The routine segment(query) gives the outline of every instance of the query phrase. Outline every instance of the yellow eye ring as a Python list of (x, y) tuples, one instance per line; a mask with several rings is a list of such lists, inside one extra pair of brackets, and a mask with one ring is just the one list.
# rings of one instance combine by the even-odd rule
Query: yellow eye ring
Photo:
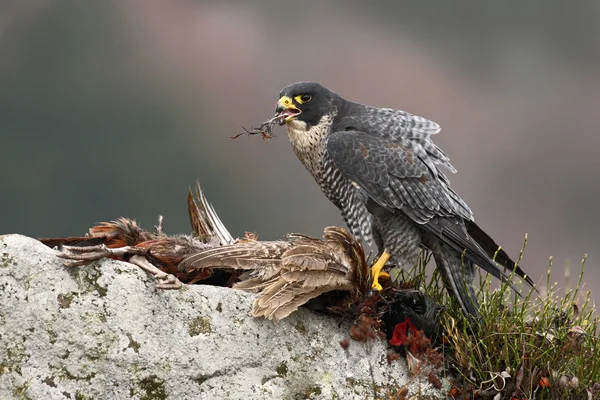
[(303, 94), (295, 97), (294, 99), (297, 103), (302, 104), (309, 102), (312, 100), (312, 96), (308, 94)]

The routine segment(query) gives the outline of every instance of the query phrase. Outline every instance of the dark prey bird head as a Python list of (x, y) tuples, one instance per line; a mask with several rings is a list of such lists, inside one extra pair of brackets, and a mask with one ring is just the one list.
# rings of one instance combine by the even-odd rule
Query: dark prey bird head
[(335, 102), (339, 97), (328, 89), (318, 83), (312, 82), (300, 82), (288, 86), (280, 92), (280, 98), (277, 103), (276, 112), (280, 119), (280, 125), (286, 124), (293, 125), (296, 129), (307, 130), (312, 126), (318, 124), (322, 117), (332, 113), (336, 107)]
[(394, 297), (390, 302), (387, 314), (383, 316), (383, 320), (386, 326), (386, 330), (390, 339), (395, 326), (409, 319), (416, 328), (424, 331), (426, 336), (434, 339), (438, 336), (440, 329), (439, 313), (444, 307), (437, 304), (426, 294), (418, 290), (410, 289), (400, 289), (395, 292)]

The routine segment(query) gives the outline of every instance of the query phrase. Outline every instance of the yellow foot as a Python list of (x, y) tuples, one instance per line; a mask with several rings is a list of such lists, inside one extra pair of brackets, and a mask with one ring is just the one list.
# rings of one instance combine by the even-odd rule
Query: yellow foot
[(381, 272), (385, 264), (390, 258), (390, 254), (384, 250), (383, 254), (380, 257), (375, 264), (371, 267), (371, 274), (373, 278), (372, 287), (374, 289), (380, 291), (383, 289), (381, 285), (378, 280), (380, 279), (385, 279), (389, 278), (389, 274), (385, 272)]

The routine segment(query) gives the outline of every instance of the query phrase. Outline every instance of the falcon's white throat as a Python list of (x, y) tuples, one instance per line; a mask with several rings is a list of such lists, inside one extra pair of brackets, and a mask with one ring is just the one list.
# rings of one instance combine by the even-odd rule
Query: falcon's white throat
[(325, 140), (331, 128), (333, 117), (325, 114), (321, 119), (319, 123), (309, 128), (305, 122), (294, 119), (287, 122), (288, 136), (296, 155), (317, 181), (320, 181), (318, 172), (321, 170), (323, 162), (323, 154), (325, 150)]
[(307, 130), (307, 124), (303, 121), (293, 118), (286, 122), (288, 128), (288, 132), (293, 129), (293, 130), (301, 132), (306, 132)]

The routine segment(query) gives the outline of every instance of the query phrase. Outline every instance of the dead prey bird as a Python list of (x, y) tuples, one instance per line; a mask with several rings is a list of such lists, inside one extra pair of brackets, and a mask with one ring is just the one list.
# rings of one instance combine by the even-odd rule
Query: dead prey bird
[(291, 234), (278, 241), (259, 241), (247, 236), (241, 239), (234, 240), (198, 187), (195, 200), (193, 194), (188, 192), (188, 207), (194, 235), (168, 236), (164, 234), (160, 223), (155, 232), (150, 232), (143, 229), (134, 221), (124, 218), (92, 227), (88, 236), (65, 238), (41, 239), (44, 244), (57, 247), (57, 255), (65, 260), (65, 266), (84, 265), (103, 258), (114, 258), (133, 263), (153, 274), (158, 281), (157, 288), (166, 289), (177, 289), (184, 283), (215, 281), (215, 274), (227, 274), (226, 279), (213, 284), (227, 285), (233, 283), (233, 287), (247, 291), (260, 293), (253, 306), (253, 315), (277, 320), (285, 317), (310, 300), (329, 292), (342, 292), (346, 296), (336, 297), (339, 301), (329, 306), (354, 305), (370, 292), (371, 278), (362, 246), (352, 235), (343, 228), (326, 227), (322, 239), (298, 234)]

